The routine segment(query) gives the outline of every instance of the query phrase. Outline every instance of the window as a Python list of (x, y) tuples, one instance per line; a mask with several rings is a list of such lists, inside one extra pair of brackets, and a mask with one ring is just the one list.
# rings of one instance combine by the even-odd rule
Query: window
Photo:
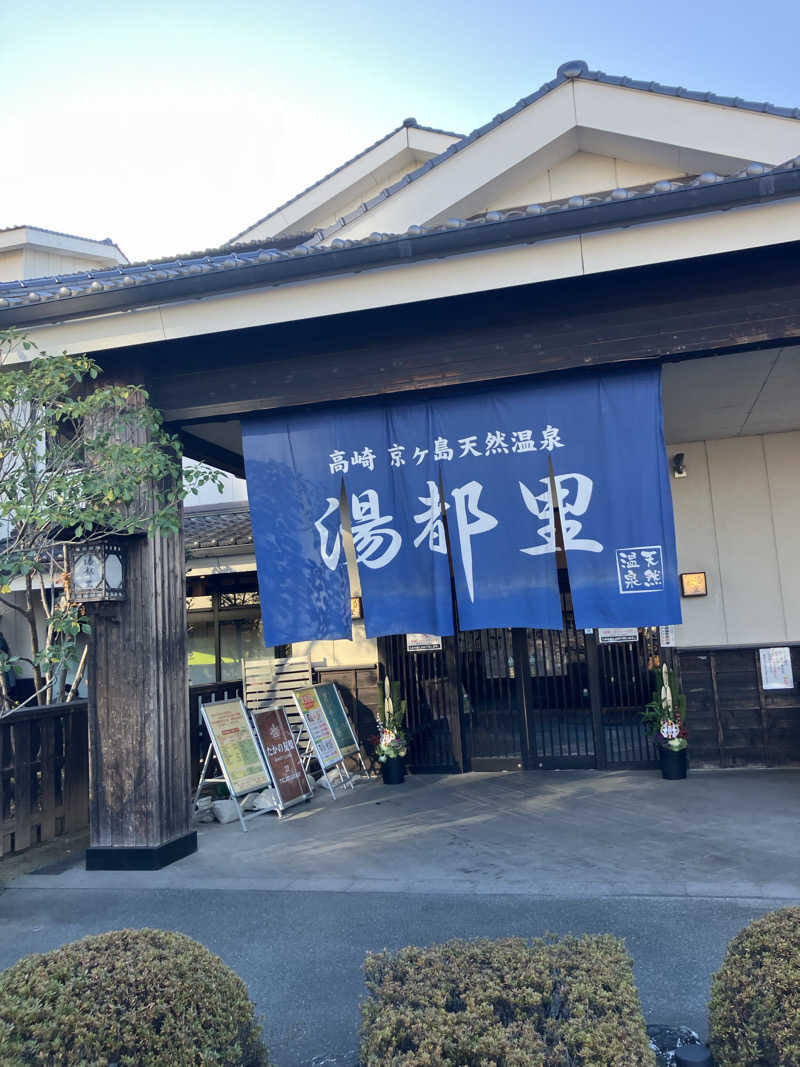
[(187, 608), (188, 628), (188, 664), (189, 684), (193, 686), (235, 681), (241, 678), (241, 663), (243, 659), (261, 659), (291, 654), (285, 647), (274, 649), (265, 647), (255, 574), (251, 571), (240, 574), (222, 575), (198, 579), (193, 577), (188, 580)]

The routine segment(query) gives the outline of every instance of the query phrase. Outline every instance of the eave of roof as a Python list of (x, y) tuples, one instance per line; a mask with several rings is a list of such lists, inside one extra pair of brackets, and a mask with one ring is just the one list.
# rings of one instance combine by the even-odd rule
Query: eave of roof
[(192, 556), (212, 555), (218, 553), (219, 549), (239, 548), (252, 551), (253, 536), (248, 503), (236, 503), (189, 507), (185, 508), (183, 521), (185, 545), (188, 554)]
[(233, 245), (242, 237), (258, 226), (269, 220), (306, 195), (389, 140), (404, 128), (412, 128), (449, 137), (462, 138), (461, 134), (421, 125), (414, 118), (408, 118), (400, 125), (301, 191), (282, 204), (275, 208), (266, 215), (254, 222), (232, 238), (228, 244)]
[(727, 177), (706, 173), (689, 182), (660, 181), (637, 190), (617, 189), (599, 196), (576, 196), (549, 205), (531, 204), (523, 210), (493, 211), (472, 220), (452, 219), (440, 227), (411, 226), (405, 235), (374, 233), (360, 240), (335, 239), (328, 245), (306, 243), (284, 252), (268, 247), (248, 252), (166, 264), (88, 272), (67, 277), (0, 283), (0, 328), (29, 326), (185, 299), (195, 299), (228, 292), (304, 281), (326, 275), (341, 274), (415, 262), (680, 217), (800, 197), (800, 156), (776, 168), (753, 163), (738, 175)]

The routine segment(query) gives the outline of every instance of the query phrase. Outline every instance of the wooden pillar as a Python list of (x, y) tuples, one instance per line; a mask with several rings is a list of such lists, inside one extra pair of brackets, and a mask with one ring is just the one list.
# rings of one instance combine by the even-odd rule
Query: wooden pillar
[[(191, 827), (192, 816), (186, 639), (185, 559), (181, 520), (178, 534), (156, 533), (128, 537), (127, 600), (99, 605), (91, 609), (88, 734), (89, 752), (90, 847), (87, 853), (87, 869), (157, 869), (197, 850), (197, 836)], [(155, 484), (147, 481), (139, 487), (144, 514), (154, 501)], [(129, 427), (121, 430), (133, 444), (146, 431)], [(144, 404), (142, 394), (132, 394), (131, 404)]]
[(191, 827), (192, 812), (187, 704), (188, 694), (185, 642), (186, 620), (183, 536), (155, 534), (129, 540), (127, 601), (93, 608), (89, 685), (90, 847), (87, 853), (87, 869), (157, 869), (196, 850), (198, 837)]

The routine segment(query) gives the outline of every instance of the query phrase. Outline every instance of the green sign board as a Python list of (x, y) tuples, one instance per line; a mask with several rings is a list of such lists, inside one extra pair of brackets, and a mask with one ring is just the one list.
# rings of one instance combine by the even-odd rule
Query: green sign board
[(349, 756), (358, 752), (359, 747), (336, 685), (332, 683), (326, 683), (314, 687), (316, 693), (335, 739), (343, 756)]

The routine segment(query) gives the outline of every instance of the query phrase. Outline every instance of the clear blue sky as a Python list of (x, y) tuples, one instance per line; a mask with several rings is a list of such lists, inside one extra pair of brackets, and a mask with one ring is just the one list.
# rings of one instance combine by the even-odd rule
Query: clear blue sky
[(593, 69), (781, 104), (800, 105), (797, 47), (800, 31), (798, 0), (768, 0), (759, 4), (706, 2), (645, 3), (622, 0), (606, 4), (561, 0), (551, 3), (405, 1), (401, 3), (222, 0), (143, 0), (139, 4), (0, 1), (1, 106), (0, 227), (25, 222), (96, 237), (112, 236), (132, 259), (178, 253), (221, 243), (412, 115), (428, 125), (467, 133), (551, 78), (560, 62), (582, 57)]

